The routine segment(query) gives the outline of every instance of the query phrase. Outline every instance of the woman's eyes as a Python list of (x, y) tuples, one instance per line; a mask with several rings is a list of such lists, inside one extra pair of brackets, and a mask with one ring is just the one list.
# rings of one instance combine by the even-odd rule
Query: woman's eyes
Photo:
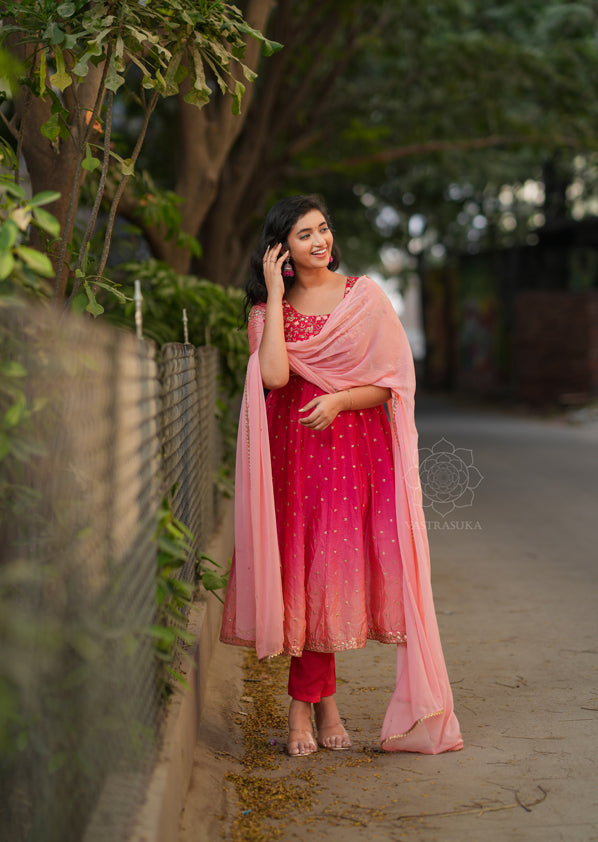
[[(328, 231), (329, 230), (328, 226), (322, 226), (319, 230), (320, 233), (324, 233)], [(305, 240), (311, 236), (310, 234), (304, 234), (299, 237), (301, 240)]]

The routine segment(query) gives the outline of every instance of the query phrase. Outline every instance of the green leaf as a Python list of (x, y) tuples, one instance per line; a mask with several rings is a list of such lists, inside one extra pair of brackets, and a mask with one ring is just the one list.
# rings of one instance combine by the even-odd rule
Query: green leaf
[(254, 82), (257, 78), (257, 73), (255, 72), (245, 65), (242, 65), (243, 73), (244, 77), (250, 82)]
[(29, 207), (34, 207), (51, 203), (56, 201), (60, 198), (61, 194), (60, 192), (47, 190), (48, 191), (42, 191), (36, 194), (28, 203)]
[(56, 218), (53, 215), (41, 208), (35, 207), (33, 209), (33, 216), (38, 226), (52, 237), (57, 238), (60, 236), (60, 224)]
[(157, 88), (163, 96), (166, 90), (166, 83), (164, 78), (162, 74), (159, 69), (156, 69), (155, 74), (155, 78), (158, 83)]
[(70, 17), (74, 14), (76, 10), (75, 3), (71, 2), (64, 2), (58, 6), (56, 10), (57, 14), (64, 18)]
[(275, 41), (264, 38), (262, 42), (261, 52), (264, 56), (268, 57), (281, 50), (284, 46), (283, 44)]
[(84, 310), (90, 313), (95, 317), (101, 315), (104, 311), (103, 306), (98, 303), (96, 299), (95, 294), (93, 290), (88, 283), (85, 283), (85, 292), (88, 299), (88, 303)]
[(42, 99), (44, 97), (46, 90), (46, 77), (47, 71), (46, 50), (42, 48), (40, 56), (40, 61), (38, 70), (39, 78), (39, 84), (40, 90), (39, 95)]
[(56, 22), (52, 20), (46, 29), (43, 35), (44, 40), (49, 41), (51, 45), (56, 45), (60, 44), (64, 41), (65, 35), (64, 31), (60, 28)]
[(17, 238), (19, 229), (18, 228), (14, 221), (9, 219), (0, 227), (0, 250), (11, 249), (15, 243)]
[(81, 291), (72, 299), (71, 304), (71, 311), (76, 314), (81, 315), (85, 312), (88, 300), (86, 295), (84, 291)]
[(124, 303), (129, 300), (133, 300), (120, 290), (116, 284), (112, 282), (110, 282), (95, 280), (94, 282), (95, 286), (102, 288), (106, 290), (115, 296), (120, 302)]
[(183, 674), (174, 669), (170, 667), (166, 667), (166, 672), (170, 675), (180, 684), (186, 689), (189, 689), (189, 685), (186, 679)]
[(95, 43), (90, 43), (87, 48), (87, 49), (79, 58), (73, 67), (72, 71), (74, 75), (80, 78), (84, 77), (88, 74), (89, 68), (89, 63), (92, 58), (96, 58), (102, 55), (102, 49), (100, 45)]
[(0, 253), (0, 280), (4, 280), (10, 275), (14, 268), (15, 263), (13, 255), (9, 252)]
[(40, 131), (43, 136), (52, 141), (56, 140), (61, 133), (62, 128), (59, 114), (52, 114), (50, 118), (40, 127)]
[(180, 544), (164, 535), (161, 535), (158, 540), (158, 546), (162, 553), (164, 553), (169, 557), (167, 562), (165, 558), (165, 563), (172, 563), (174, 561), (185, 560), (185, 550)]
[(20, 393), (16, 401), (6, 412), (4, 416), (4, 423), (5, 427), (9, 428), (17, 426), (24, 416), (26, 407), (26, 400), (24, 394)]
[(130, 176), (134, 174), (134, 164), (131, 158), (122, 159), (121, 170), (122, 174), (126, 176)]
[(0, 373), (9, 377), (25, 377), (27, 374), (27, 370), (20, 362), (7, 360), (0, 363)]
[(148, 630), (151, 636), (163, 643), (172, 644), (176, 642), (177, 634), (174, 628), (155, 625), (152, 625)]
[(86, 142), (86, 153), (81, 165), (84, 170), (91, 172), (101, 167), (101, 161), (93, 156), (91, 152), (90, 144)]
[(17, 207), (12, 213), (12, 220), (14, 224), (16, 224), (21, 231), (25, 232), (29, 226), (31, 219), (31, 212), (25, 207)]
[(18, 246), (15, 253), (23, 260), (23, 262), (37, 274), (43, 277), (53, 277), (54, 271), (52, 264), (48, 256), (28, 246)]
[(50, 78), (50, 83), (56, 87), (62, 92), (70, 85), (72, 84), (72, 79), (69, 73), (66, 72), (64, 57), (61, 49), (57, 46), (55, 49), (55, 56), (57, 71)]
[(236, 80), (235, 87), (235, 91), (233, 95), (232, 106), (232, 113), (237, 116), (241, 114), (241, 100), (245, 92), (245, 86), (240, 82)]
[(23, 188), (13, 182), (7, 182), (2, 184), (4, 191), (8, 194), (14, 197), (22, 200), (26, 199), (26, 194)]
[(203, 573), (201, 577), (204, 588), (211, 591), (221, 589), (227, 586), (228, 576), (219, 574), (215, 571), (208, 570)]
[(122, 174), (126, 176), (130, 176), (134, 174), (134, 165), (131, 158), (124, 159), (119, 155), (111, 150), (110, 154), (119, 162)]
[(109, 69), (104, 86), (115, 93), (124, 85), (125, 81), (124, 76), (120, 75), (117, 70), (116, 57), (112, 56)]
[(76, 269), (75, 276), (79, 279), (84, 279), (87, 272), (89, 260), (90, 248), (90, 243), (88, 242), (83, 256), (82, 265), (82, 269)]

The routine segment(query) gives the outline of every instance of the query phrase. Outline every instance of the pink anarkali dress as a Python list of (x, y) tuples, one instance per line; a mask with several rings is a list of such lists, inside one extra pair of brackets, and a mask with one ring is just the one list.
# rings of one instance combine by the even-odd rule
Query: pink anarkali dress
[[(387, 643), (401, 643), (405, 641), (402, 571), (395, 521), (394, 488), (391, 429), (383, 406), (360, 411), (342, 411), (325, 431), (313, 431), (301, 425), (299, 409), (324, 391), (293, 372), (286, 387), (271, 391), (266, 399), (276, 517), (280, 548), (285, 621), (284, 653), (299, 656), (304, 648), (325, 653), (364, 647), (368, 638)], [(284, 300), (285, 341), (303, 341), (319, 333), (329, 316), (304, 316)], [(345, 294), (352, 288), (356, 278), (347, 279)]]
[[(433, 605), (429, 555), (418, 468), (417, 434), (413, 417), (415, 380), (412, 355), (404, 331), (387, 297), (370, 278), (347, 280), (344, 299), (329, 316), (304, 316), (284, 301), (285, 336), (292, 375), (287, 385), (264, 398), (258, 351), (264, 325), (265, 305), (255, 305), (249, 316), (250, 353), (238, 434), (235, 509), (235, 552), (224, 606), (221, 641), (255, 647), (259, 658), (285, 653), (298, 656), (305, 650), (328, 652), (364, 647), (368, 638), (397, 644), (396, 684), (382, 724), (381, 745), (387, 751), (414, 751), (430, 754), (459, 750), (463, 743), (456, 717)], [(313, 432), (299, 423), (299, 409), (316, 396), (363, 385), (376, 385), (390, 389), (391, 397), (384, 407), (339, 413), (329, 429)]]

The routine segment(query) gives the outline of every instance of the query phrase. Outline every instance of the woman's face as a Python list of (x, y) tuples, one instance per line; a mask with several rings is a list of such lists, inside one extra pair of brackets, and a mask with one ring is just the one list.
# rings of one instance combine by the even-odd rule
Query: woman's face
[(296, 270), (326, 268), (330, 259), (333, 242), (333, 237), (323, 214), (318, 209), (313, 209), (298, 219), (288, 235), (287, 242), (293, 262)]

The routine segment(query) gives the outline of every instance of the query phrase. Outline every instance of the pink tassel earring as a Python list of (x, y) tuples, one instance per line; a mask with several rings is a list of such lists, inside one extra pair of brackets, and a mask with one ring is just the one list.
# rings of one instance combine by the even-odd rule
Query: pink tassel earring
[(287, 257), (283, 264), (283, 269), (282, 273), (284, 278), (291, 278), (295, 276), (295, 273), (292, 265), (290, 261), (290, 257)]
[(329, 259), (329, 265), (333, 263), (334, 261), (334, 257), (331, 255)]

